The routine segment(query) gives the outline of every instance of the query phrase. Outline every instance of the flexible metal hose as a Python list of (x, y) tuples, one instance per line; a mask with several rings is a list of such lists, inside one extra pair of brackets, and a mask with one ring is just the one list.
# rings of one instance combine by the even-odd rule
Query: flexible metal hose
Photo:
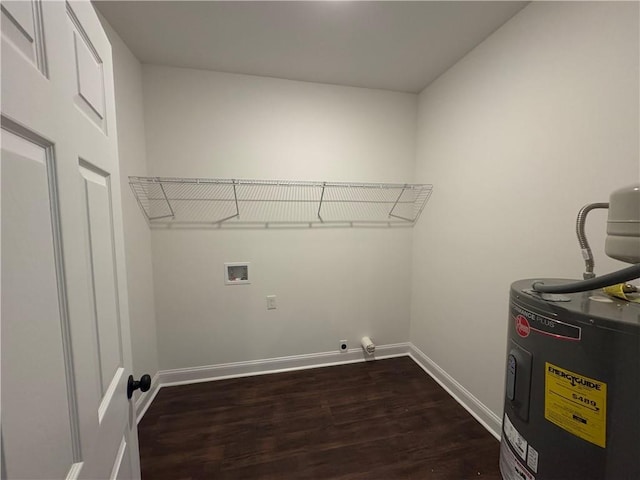
[(609, 203), (592, 203), (585, 206), (579, 211), (576, 222), (576, 232), (584, 260), (585, 260), (585, 272), (582, 277), (585, 279), (590, 279), (595, 277), (594, 271), (594, 264), (593, 255), (587, 240), (585, 232), (585, 226), (587, 214), (592, 210), (597, 209), (609, 209)]
[(543, 282), (539, 281), (533, 283), (532, 287), (534, 291), (544, 293), (572, 293), (600, 289), (608, 286), (626, 282), (640, 277), (640, 263), (618, 271), (597, 277), (567, 284), (547, 286)]

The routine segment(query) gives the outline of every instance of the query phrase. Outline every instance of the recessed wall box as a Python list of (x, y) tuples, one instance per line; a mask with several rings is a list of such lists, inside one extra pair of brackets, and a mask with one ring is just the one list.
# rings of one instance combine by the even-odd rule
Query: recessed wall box
[(236, 262), (232, 263), (224, 263), (224, 274), (225, 284), (229, 285), (250, 284), (249, 269), (250, 263), (246, 262)]

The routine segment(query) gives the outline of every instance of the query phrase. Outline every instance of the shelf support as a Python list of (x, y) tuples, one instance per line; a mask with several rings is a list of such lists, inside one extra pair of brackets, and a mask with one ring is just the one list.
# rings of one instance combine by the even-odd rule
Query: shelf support
[(236, 180), (232, 180), (232, 185), (236, 210), (236, 213), (234, 214), (218, 220), (214, 221), (213, 224), (221, 225), (224, 222), (231, 219), (240, 217), (239, 209), (239, 205), (237, 195), (236, 186), (237, 182)]
[(156, 220), (166, 218), (175, 218), (175, 213), (173, 209), (166, 193), (164, 187), (162, 183), (159, 183), (160, 188), (168, 207), (170, 211), (170, 215), (165, 215), (153, 217), (149, 217), (149, 220)]
[(392, 214), (389, 214), (390, 217), (398, 218), (399, 219), (404, 220), (410, 223), (414, 223), (414, 220), (404, 217)]
[(404, 193), (407, 187), (407, 184), (405, 184), (402, 189), (396, 200), (391, 209), (388, 215), (390, 216), (394, 216), (393, 213), (394, 210), (400, 200), (400, 199)]
[(229, 216), (222, 219), (218, 220), (212, 223), (216, 224), (220, 224), (226, 221), (240, 216), (238, 214), (234, 214), (234, 215)]
[(400, 216), (393, 214), (393, 212), (395, 209), (401, 198), (408, 186), (409, 185), (405, 184), (402, 189), (391, 209), (389, 212), (388, 216), (408, 221), (409, 222), (413, 222), (413, 220)]
[(322, 189), (319, 206), (317, 216), (322, 224), (324, 221), (320, 214), (321, 209), (324, 195), (325, 190), (326, 182), (323, 182)]
[(240, 217), (238, 201), (236, 187), (237, 180), (233, 180), (233, 187), (234, 197), (236, 209), (236, 215), (228, 218), (232, 218), (235, 217), (239, 218)]

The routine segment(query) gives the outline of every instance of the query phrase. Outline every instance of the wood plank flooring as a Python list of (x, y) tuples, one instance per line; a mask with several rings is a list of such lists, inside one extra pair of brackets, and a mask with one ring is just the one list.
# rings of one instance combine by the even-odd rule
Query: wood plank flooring
[(408, 356), (392, 359), (180, 386), (162, 388), (139, 425), (140, 454), (143, 480), (182, 479), (431, 479), (435, 480), (500, 479), (498, 467), (499, 443), (415, 363)]

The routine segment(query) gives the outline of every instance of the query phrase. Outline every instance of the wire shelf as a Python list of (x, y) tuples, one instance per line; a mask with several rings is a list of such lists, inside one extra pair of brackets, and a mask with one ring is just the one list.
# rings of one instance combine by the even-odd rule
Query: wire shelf
[(151, 224), (355, 224), (415, 224), (431, 194), (432, 184), (399, 184), (257, 180), (144, 177), (129, 177), (129, 183), (143, 212)]

